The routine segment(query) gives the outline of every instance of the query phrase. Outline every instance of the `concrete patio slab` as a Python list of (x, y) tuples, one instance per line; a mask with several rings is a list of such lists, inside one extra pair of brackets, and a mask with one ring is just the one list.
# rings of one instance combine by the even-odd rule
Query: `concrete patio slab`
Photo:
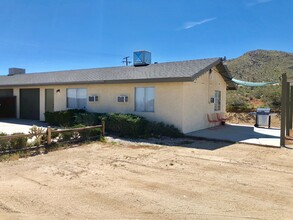
[(234, 124), (225, 124), (227, 125), (222, 125), (189, 133), (187, 135), (189, 136), (208, 139), (213, 140), (219, 140), (232, 142), (239, 143), (244, 143), (261, 145), (279, 147), (280, 145), (280, 129), (272, 128), (257, 128), (253, 126)]
[(47, 127), (47, 123), (39, 121), (34, 120), (16, 119), (0, 119), (0, 133), (2, 132), (7, 134), (20, 133), (25, 133), (25, 134), (29, 133), (29, 129), (34, 125), (45, 128)]

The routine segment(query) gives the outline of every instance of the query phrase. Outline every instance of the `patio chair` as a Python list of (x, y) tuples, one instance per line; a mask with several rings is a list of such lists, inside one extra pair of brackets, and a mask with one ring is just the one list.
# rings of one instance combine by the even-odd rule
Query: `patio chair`
[(225, 123), (228, 118), (226, 117), (224, 112), (219, 112), (221, 113), (216, 113), (218, 121), (220, 121), (222, 125), (225, 125)]
[(214, 114), (209, 115), (211, 114), (207, 114), (207, 118), (209, 123), (212, 124), (216, 123), (214, 124), (216, 125), (219, 121), (215, 116)]

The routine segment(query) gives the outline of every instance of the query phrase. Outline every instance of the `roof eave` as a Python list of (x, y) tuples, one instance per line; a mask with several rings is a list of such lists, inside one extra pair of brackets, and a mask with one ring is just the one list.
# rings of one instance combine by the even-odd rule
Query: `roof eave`
[(217, 65), (217, 69), (218, 69), (220, 74), (221, 74), (227, 85), (227, 90), (237, 90), (237, 86), (232, 80), (231, 82), (232, 76), (229, 70), (226, 65), (222, 62), (221, 62)]
[(168, 78), (163, 78), (135, 79), (131, 79), (111, 80), (102, 80), (94, 81), (96, 80), (90, 81), (83, 81), (63, 82), (52, 82), (42, 83), (32, 84), (34, 83), (28, 84), (14, 84), (4, 85), (0, 85), (1, 88), (8, 87), (28, 87), (45, 86), (64, 85), (77, 85), (96, 84), (112, 84), (131, 83), (151, 83), (170, 82), (190, 82), (194, 80), (190, 77), (170, 77)]

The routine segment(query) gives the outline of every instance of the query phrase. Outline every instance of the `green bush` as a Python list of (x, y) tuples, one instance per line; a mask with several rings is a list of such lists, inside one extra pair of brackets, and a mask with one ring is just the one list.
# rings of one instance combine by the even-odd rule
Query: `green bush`
[(124, 137), (138, 137), (144, 135), (144, 128), (146, 127), (147, 121), (147, 120), (142, 117), (130, 114), (126, 114), (110, 113), (107, 118), (106, 121), (106, 129), (108, 132), (112, 132)]
[[(106, 127), (106, 131), (117, 134), (123, 137), (134, 137), (132, 138), (141, 137), (165, 136), (174, 137), (179, 137), (183, 135), (179, 130), (173, 126), (162, 123), (154, 122), (149, 121), (142, 117), (135, 115), (131, 114), (109, 113), (110, 114), (102, 113), (94, 113), (86, 112), (82, 110), (68, 110), (64, 111), (60, 111), (52, 113), (46, 112), (45, 114), (46, 120), (49, 124), (53, 125), (62, 126), (66, 125), (66, 127), (72, 126), (75, 127), (90, 126), (99, 124), (103, 121), (105, 121)], [(99, 128), (87, 131), (79, 131), (80, 138), (88, 139), (92, 135), (96, 136), (97, 133), (101, 132)], [(63, 140), (70, 140), (74, 135), (71, 133), (65, 134), (63, 132), (62, 136)]]
[(45, 121), (49, 123), (51, 125), (67, 127), (73, 126), (75, 122), (75, 118), (76, 114), (84, 113), (85, 111), (86, 110), (76, 109), (70, 109), (70, 110), (51, 112), (45, 112)]
[(148, 121), (145, 118), (130, 114), (115, 114), (113, 113), (108, 115), (106, 122), (106, 131), (115, 133), (120, 136), (131, 137), (135, 138), (138, 137), (157, 137), (161, 136), (176, 137), (182, 137), (183, 135), (179, 130), (172, 125), (168, 125), (161, 122)]
[(161, 136), (174, 137), (182, 137), (183, 135), (179, 130), (172, 125), (168, 125), (163, 123), (164, 122), (155, 122), (151, 121), (153, 122), (148, 122), (145, 129), (144, 128), (145, 136), (150, 137), (148, 136), (157, 137)]
[(79, 113), (75, 114), (74, 119), (75, 117), (74, 124), (81, 124), (87, 126), (91, 126), (101, 124), (102, 119), (103, 120), (106, 120), (107, 116), (107, 114), (103, 113), (95, 113), (89, 112), (85, 112), (83, 113)]

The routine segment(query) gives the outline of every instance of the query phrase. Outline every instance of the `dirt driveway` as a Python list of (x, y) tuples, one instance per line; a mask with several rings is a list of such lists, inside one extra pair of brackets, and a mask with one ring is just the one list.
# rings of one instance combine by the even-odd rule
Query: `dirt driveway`
[(199, 141), (193, 142), (185, 140), (180, 144), (198, 147), (194, 148), (149, 145), (111, 140), (106, 143), (95, 143), (20, 160), (0, 163), (0, 219), (171, 219), (292, 219), (293, 213), (293, 151), (286, 149), (278, 149), (239, 144), (230, 145), (226, 143)]

